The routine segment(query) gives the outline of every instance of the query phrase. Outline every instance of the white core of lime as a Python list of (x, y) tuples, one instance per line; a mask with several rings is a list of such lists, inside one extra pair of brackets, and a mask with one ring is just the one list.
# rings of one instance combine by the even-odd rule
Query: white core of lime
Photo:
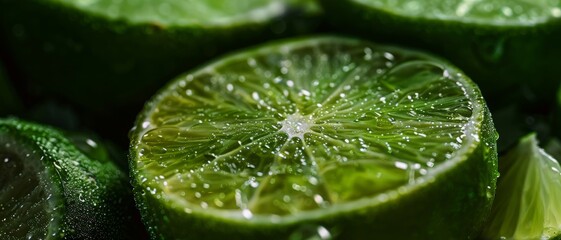
[(309, 116), (303, 116), (297, 113), (286, 116), (286, 119), (281, 121), (280, 123), (283, 127), (279, 131), (283, 131), (287, 134), (289, 139), (296, 137), (304, 141), (304, 134), (309, 132), (310, 128), (313, 124), (312, 118)]

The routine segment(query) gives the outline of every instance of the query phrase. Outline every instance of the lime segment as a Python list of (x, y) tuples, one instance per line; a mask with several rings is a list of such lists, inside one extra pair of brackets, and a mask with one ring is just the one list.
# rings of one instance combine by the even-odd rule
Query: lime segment
[[(314, 221), (365, 209), (373, 209), (399, 194), (405, 196), (414, 192), (458, 164), (467, 160), (491, 165), (493, 150), (476, 160), (469, 159), (480, 142), (495, 138), (482, 131), (482, 124), (487, 121), (486, 108), (478, 90), (461, 72), (439, 60), (421, 53), (351, 39), (332, 37), (319, 37), (269, 45), (224, 58), (198, 70), (181, 76), (166, 87), (145, 107), (132, 134), (131, 166), (139, 201), (153, 198), (166, 208), (182, 211), (185, 219), (202, 216), (247, 227), (264, 226), (281, 229), (301, 221)], [(484, 188), (476, 193), (479, 204), (490, 201), (494, 187), (491, 168), (485, 173)]]
[(561, 199), (561, 167), (559, 162), (539, 147), (535, 134), (531, 134), (521, 139), (517, 146), (500, 159), (500, 169), (501, 175), (497, 187), (497, 193), (489, 224), (484, 232), (484, 236), (489, 239), (556, 239), (561, 237), (561, 207), (559, 203)]

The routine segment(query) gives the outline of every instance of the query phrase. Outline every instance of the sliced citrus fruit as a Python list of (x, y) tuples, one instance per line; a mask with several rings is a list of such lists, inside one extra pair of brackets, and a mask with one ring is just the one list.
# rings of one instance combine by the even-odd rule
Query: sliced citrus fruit
[[(408, 0), (322, 0), (327, 15), (340, 29), (386, 41), (391, 41), (426, 48), (449, 59), (479, 84), (487, 100), (499, 104), (510, 104), (514, 97), (519, 98), (527, 97), (519, 89), (525, 89), (534, 97), (550, 103), (555, 93), (554, 90), (560, 81), (556, 73), (561, 66), (558, 57), (561, 53), (561, 27), (561, 1), (530, 1), (522, 0), (500, 1), (464, 0), (447, 0), (424, 2)], [(508, 96), (501, 94), (509, 90)]]
[(488, 239), (556, 239), (561, 238), (561, 193), (561, 168), (560, 163), (539, 147), (535, 134), (530, 134), (520, 140), (517, 146), (500, 158), (499, 170), (501, 174), (498, 182), (495, 202), (493, 206), (491, 216), (484, 232), (484, 237)]
[[(148, 98), (169, 79), (219, 53), (275, 37), (309, 31), (314, 25), (320, 10), (314, 1), (274, 0), (246, 0), (242, 1), (220, 0), (126, 0), (122, 1), (106, 0), (34, 0), (24, 1), (0, 0), (0, 35), (5, 36), (6, 50), (14, 62), (15, 69), (28, 86), (28, 95), (41, 99), (46, 98), (71, 103), (87, 119), (94, 119), (91, 124), (100, 131), (108, 131), (106, 135), (119, 130), (124, 137), (139, 108)], [(116, 113), (123, 117), (115, 119)]]
[[(131, 215), (133, 202), (126, 175), (108, 160), (89, 158), (92, 154), (86, 155), (77, 148), (59, 131), (51, 128), (13, 119), (0, 120), (0, 192), (0, 239), (120, 239), (129, 237), (128, 229), (136, 226)], [(90, 145), (96, 144), (90, 141)]]
[(284, 239), (301, 236), (327, 236), (346, 239), (362, 239), (373, 234), (382, 239), (444, 239), (470, 237), (477, 232), (488, 212), (494, 195), (496, 176), (496, 135), (488, 110), (476, 85), (457, 69), (438, 59), (420, 52), (347, 38), (324, 36), (273, 43), (226, 57), (195, 71), (182, 75), (162, 89), (146, 106), (139, 116), (131, 137), (131, 168), (135, 195), (145, 223), (153, 237), (177, 238)]

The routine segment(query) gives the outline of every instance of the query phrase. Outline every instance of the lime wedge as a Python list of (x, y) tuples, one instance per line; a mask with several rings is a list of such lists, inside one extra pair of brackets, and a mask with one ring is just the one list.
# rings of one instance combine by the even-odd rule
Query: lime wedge
[[(42, 96), (53, 96), (102, 113), (118, 107), (126, 108), (131, 103), (140, 103), (146, 99), (170, 77), (198, 64), (219, 53), (284, 34), (293, 34), (297, 31), (308, 31), (314, 24), (314, 20), (304, 24), (303, 19), (314, 19), (320, 14), (319, 7), (309, 0), (301, 2), (290, 0), (246, 0), (242, 1), (220, 0), (197, 1), (193, 0), (125, 0), (121, 1), (107, 0), (50, 0), (9, 1), (0, 0), (0, 34), (6, 37), (7, 47), (22, 77), (30, 82), (30, 94)], [(298, 30), (293, 29), (295, 21), (308, 27), (297, 26)]]
[(501, 176), (498, 181), (496, 197), (491, 216), (484, 232), (484, 237), (488, 239), (553, 239), (561, 238), (561, 199), (561, 168), (560, 163), (539, 147), (535, 134), (530, 134), (520, 140), (519, 144), (505, 155), (500, 158), (500, 170)]
[[(561, 66), (558, 57), (561, 53), (561, 1), (556, 0), (548, 1), (505, 0), (497, 1), (469, 0), (444, 0), (425, 2), (405, 0), (322, 0), (327, 15), (339, 29), (370, 37), (377, 40), (390, 41), (428, 49), (449, 59), (479, 84), (486, 98), (492, 104), (509, 104), (515, 99), (527, 97), (519, 90), (524, 89), (539, 101), (544, 100), (550, 103), (559, 80), (556, 73)], [(505, 97), (504, 92), (510, 92)]]
[(494, 195), (496, 176), (496, 136), (488, 110), (476, 85), (458, 70), (445, 62), (424, 53), (347, 38), (323, 36), (277, 42), (222, 58), (197, 70), (180, 76), (165, 87), (144, 107), (131, 134), (131, 175), (137, 201), (152, 237), (171, 238), (285, 239), (314, 234), (346, 239), (363, 239), (374, 235), (383, 239), (445, 239), (476, 234), (488, 212)]
[(108, 160), (88, 158), (58, 131), (51, 128), (13, 119), (0, 120), (0, 192), (0, 239), (121, 239), (128, 236), (130, 228), (135, 227), (132, 217), (132, 199), (125, 174)]

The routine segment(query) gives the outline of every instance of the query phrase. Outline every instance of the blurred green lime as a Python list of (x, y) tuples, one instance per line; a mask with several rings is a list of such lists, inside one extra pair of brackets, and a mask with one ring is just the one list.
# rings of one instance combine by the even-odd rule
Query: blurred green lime
[(133, 103), (142, 103), (169, 78), (219, 53), (274, 37), (308, 31), (315, 25), (315, 19), (320, 13), (319, 7), (312, 1), (274, 0), (248, 0), (244, 1), (216, 0), (197, 1), (193, 0), (125, 0), (121, 1), (107, 0), (54, 0), (50, 1), (36, 0), (19, 1), (9, 0), (0, 0), (0, 35), (6, 35), (7, 51), (13, 59), (17, 70), (31, 87), (31, 95), (52, 97), (68, 101), (87, 111), (106, 112), (120, 107), (124, 108)]
[(1, 46), (13, 61), (14, 71), (27, 88), (29, 99), (41, 102), (47, 100), (67, 105), (80, 116), (83, 125), (126, 146), (126, 135), (136, 115), (146, 100), (169, 79), (219, 54), (268, 39), (311, 31), (318, 23), (321, 11), (314, 0), (299, 1), (291, 0), (246, 0), (242, 1), (220, 0), (121, 0), (49, 0), (0, 0), (0, 36), (5, 36), (5, 46)]
[(379, 41), (388, 41), (426, 48), (447, 58), (463, 70), (480, 86), (488, 102), (493, 105), (511, 104), (514, 100), (535, 101), (542, 105), (551, 104), (560, 81), (561, 62), (559, 58), (561, 51), (561, 1), (537, 1), (515, 0), (488, 1), (470, 0), (441, 0), (425, 2), (405, 0), (321, 0), (332, 23), (341, 30), (371, 37)]

